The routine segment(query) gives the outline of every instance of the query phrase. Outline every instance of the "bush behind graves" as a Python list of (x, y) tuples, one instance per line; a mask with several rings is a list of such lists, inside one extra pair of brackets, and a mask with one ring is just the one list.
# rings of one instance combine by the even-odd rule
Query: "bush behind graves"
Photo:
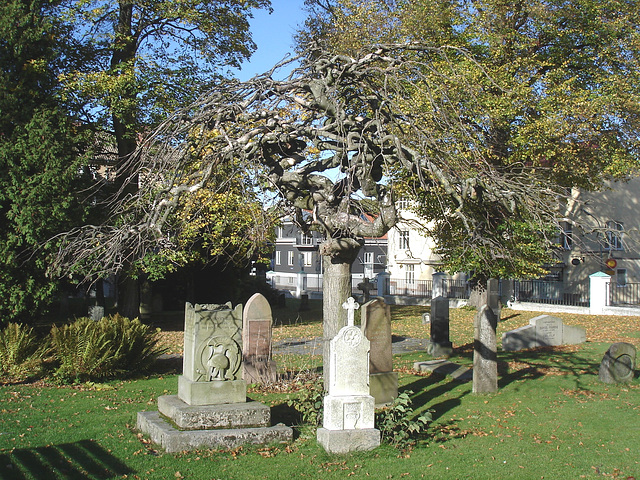
[(36, 375), (41, 372), (43, 358), (49, 349), (49, 342), (41, 338), (34, 332), (33, 328), (17, 323), (8, 323), (4, 329), (0, 330), (0, 376), (5, 377), (10, 377), (15, 380), (22, 380), (30, 376)]
[(54, 326), (51, 331), (51, 336), (54, 352), (59, 365), (54, 375), (62, 382), (73, 382), (93, 380), (108, 377), (121, 376), (146, 370), (165, 349), (158, 345), (158, 338), (152, 330), (137, 319), (131, 320), (117, 314), (103, 318), (97, 322), (87, 318), (81, 318), (70, 324), (59, 327)]

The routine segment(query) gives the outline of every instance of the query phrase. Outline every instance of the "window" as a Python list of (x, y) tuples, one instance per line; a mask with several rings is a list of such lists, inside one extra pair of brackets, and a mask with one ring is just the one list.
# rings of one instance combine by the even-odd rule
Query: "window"
[(567, 250), (571, 250), (573, 241), (572, 232), (572, 226), (569, 222), (564, 222), (562, 231), (560, 237), (560, 242), (561, 248)]
[(283, 238), (283, 227), (279, 226), (278, 226), (276, 230), (276, 234), (277, 238)]
[(292, 251), (288, 251), (288, 256), (287, 263), (289, 266), (293, 266), (294, 264), (294, 252)]
[(399, 246), (398, 244), (399, 249), (403, 250), (407, 250), (410, 248), (409, 245), (409, 231), (405, 230), (401, 230), (400, 232), (399, 230)]
[(413, 285), (415, 282), (415, 267), (413, 264), (409, 264), (404, 267), (406, 268), (405, 277), (406, 283), (409, 285)]
[(626, 286), (627, 284), (627, 270), (625, 269), (617, 269), (616, 274), (617, 285), (620, 286)]
[(307, 234), (303, 234), (301, 237), (300, 242), (301, 245), (313, 245), (313, 238), (312, 236)]
[(312, 266), (313, 262), (313, 252), (303, 252), (304, 264), (304, 266)]
[(606, 225), (607, 230), (606, 232), (608, 248), (611, 250), (623, 250), (623, 244), (622, 240), (623, 230), (623, 224), (619, 222), (613, 221), (608, 221)]
[(372, 252), (365, 252), (364, 255), (364, 264), (373, 264), (374, 262), (374, 253)]
[(281, 265), (281, 251), (276, 251), (275, 254), (275, 264), (277, 265)]
[(410, 206), (410, 202), (409, 200), (405, 198), (400, 198), (396, 203), (396, 208), (399, 210), (407, 210)]

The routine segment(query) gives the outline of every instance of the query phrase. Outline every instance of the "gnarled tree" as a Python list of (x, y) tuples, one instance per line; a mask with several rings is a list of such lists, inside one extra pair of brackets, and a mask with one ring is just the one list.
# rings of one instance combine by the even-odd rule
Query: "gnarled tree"
[[(169, 230), (167, 220), (186, 197), (204, 188), (215, 190), (214, 172), (225, 165), (234, 164), (267, 195), (269, 191), (300, 222), (303, 229), (316, 228), (327, 237), (320, 250), (324, 258), (324, 338), (330, 340), (345, 323), (346, 315), (340, 306), (351, 293), (350, 268), (365, 237), (382, 237), (397, 221), (393, 178), (413, 177), (435, 200), (433, 204), (444, 215), (459, 219), (461, 228), (479, 241), (487, 241), (496, 233), (477, 228), (485, 220), (477, 202), (511, 215), (524, 215), (541, 226), (553, 220), (561, 189), (540, 181), (538, 170), (526, 168), (500, 168), (485, 160), (480, 153), (478, 133), (462, 120), (461, 105), (449, 101), (441, 86), (464, 80), (453, 68), (440, 69), (450, 54), (465, 55), (461, 50), (413, 44), (380, 46), (359, 56), (332, 55), (312, 47), (300, 59), (303, 65), (283, 81), (274, 80), (271, 72), (244, 82), (226, 82), (191, 105), (173, 114), (142, 146), (135, 158), (142, 184), (136, 195), (123, 199), (113, 207), (114, 218), (126, 219), (118, 225), (90, 226), (69, 234), (66, 246), (59, 255), (61, 265), (99, 257), (105, 265), (122, 265), (124, 256), (142, 257), (147, 251), (165, 246), (177, 232), (174, 224)], [(373, 220), (364, 211), (362, 204), (377, 204)], [(473, 102), (474, 88), (469, 87), (469, 102)]]

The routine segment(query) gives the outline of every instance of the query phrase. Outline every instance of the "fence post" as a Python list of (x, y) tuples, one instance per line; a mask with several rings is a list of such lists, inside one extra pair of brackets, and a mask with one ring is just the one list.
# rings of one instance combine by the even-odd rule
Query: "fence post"
[(590, 314), (603, 314), (604, 310), (608, 303), (608, 294), (611, 277), (607, 274), (603, 272), (597, 272), (589, 276), (590, 306)]
[(385, 271), (377, 273), (377, 296), (381, 297), (389, 294), (389, 287), (390, 273)]

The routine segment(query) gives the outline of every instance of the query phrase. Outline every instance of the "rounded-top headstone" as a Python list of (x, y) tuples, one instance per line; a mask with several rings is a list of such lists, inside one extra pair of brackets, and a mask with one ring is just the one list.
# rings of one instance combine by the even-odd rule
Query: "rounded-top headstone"
[(618, 342), (611, 345), (605, 354), (601, 363), (599, 371), (599, 379), (605, 383), (626, 383), (633, 380), (636, 360), (636, 349), (634, 345), (624, 342)]

